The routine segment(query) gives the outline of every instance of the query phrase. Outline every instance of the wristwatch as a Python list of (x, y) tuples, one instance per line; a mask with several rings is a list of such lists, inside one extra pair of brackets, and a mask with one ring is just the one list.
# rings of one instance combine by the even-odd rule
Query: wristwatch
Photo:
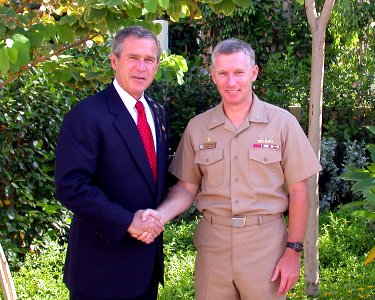
[(292, 249), (299, 253), (300, 252), (302, 251), (304, 247), (303, 248), (303, 243), (299, 242), (288, 242), (287, 245), (287, 247)]

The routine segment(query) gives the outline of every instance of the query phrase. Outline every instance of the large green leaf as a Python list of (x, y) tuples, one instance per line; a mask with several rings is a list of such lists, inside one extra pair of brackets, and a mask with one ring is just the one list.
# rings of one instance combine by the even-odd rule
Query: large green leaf
[(161, 8), (166, 9), (168, 8), (169, 4), (169, 0), (158, 0), (158, 2)]
[(106, 3), (107, 6), (110, 7), (118, 6), (122, 4), (123, 2), (123, 0), (107, 0)]
[(9, 57), (11, 63), (16, 63), (18, 58), (18, 51), (17, 49), (12, 47), (13, 48), (5, 48), (6, 51)]
[(157, 11), (158, 1), (159, 0), (144, 0), (144, 8), (145, 8), (147, 12), (155, 13)]
[(100, 9), (89, 7), (84, 16), (84, 20), (88, 23), (93, 23), (97, 24), (103, 21), (105, 18), (107, 11), (107, 9), (106, 8)]
[(375, 135), (375, 126), (367, 126), (366, 128), (369, 130)]
[(131, 18), (136, 19), (141, 17), (142, 15), (142, 9), (133, 5), (126, 5), (126, 14)]
[(368, 178), (372, 177), (372, 175), (369, 171), (365, 170), (360, 170), (362, 171), (352, 172), (347, 172), (340, 175), (340, 178), (348, 180), (353, 180), (357, 181)]
[(1, 60), (0, 66), (0, 70), (2, 75), (4, 75), (8, 72), (9, 68), (9, 57), (7, 51), (6, 52), (5, 48), (1, 48), (0, 51), (0, 62)]
[(353, 192), (357, 192), (366, 190), (373, 189), (375, 188), (375, 177), (371, 177), (371, 178), (364, 179), (355, 183), (352, 188)]
[(232, 0), (234, 4), (240, 7), (245, 8), (249, 7), (252, 2), (251, 0)]
[(72, 43), (75, 39), (75, 37), (73, 29), (67, 24), (65, 25), (63, 25), (57, 26), (57, 34), (58, 34), (61, 41), (61, 42)]
[(178, 20), (182, 17), (182, 13), (181, 8), (182, 8), (180, 2), (177, 0), (170, 0), (169, 6), (168, 6), (167, 10), (167, 14), (171, 17), (172, 21), (178, 22)]
[(362, 210), (357, 210), (353, 212), (352, 213), (353, 216), (366, 218), (368, 219), (375, 220), (375, 212), (372, 212), (364, 209)]
[(23, 66), (28, 64), (30, 60), (30, 43), (28, 39), (24, 35), (20, 34), (17, 34), (13, 35), (12, 39), (14, 42), (13, 47), (17, 49), (18, 53), (18, 61), (19, 65)]
[(232, 0), (224, 0), (220, 2), (219, 3), (210, 5), (213, 10), (216, 14), (222, 13), (227, 16), (231, 15), (236, 7)]

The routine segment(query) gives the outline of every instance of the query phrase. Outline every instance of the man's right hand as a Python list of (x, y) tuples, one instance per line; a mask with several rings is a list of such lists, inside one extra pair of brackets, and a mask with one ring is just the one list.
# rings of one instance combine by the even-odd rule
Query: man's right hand
[(133, 221), (132, 222), (128, 229), (128, 231), (132, 237), (137, 239), (147, 244), (152, 243), (157, 236), (164, 230), (164, 223), (159, 212), (151, 209), (147, 209), (147, 214), (146, 211), (142, 210), (137, 211), (134, 215)]

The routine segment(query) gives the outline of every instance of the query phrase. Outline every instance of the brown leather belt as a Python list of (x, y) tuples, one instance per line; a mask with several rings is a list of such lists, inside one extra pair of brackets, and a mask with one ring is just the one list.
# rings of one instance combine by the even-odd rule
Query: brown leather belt
[(273, 221), (282, 217), (282, 213), (276, 214), (264, 215), (242, 216), (235, 216), (231, 217), (215, 215), (208, 212), (205, 209), (202, 214), (206, 221), (210, 222), (212, 224), (216, 224), (239, 228), (247, 226), (255, 225), (259, 225)]

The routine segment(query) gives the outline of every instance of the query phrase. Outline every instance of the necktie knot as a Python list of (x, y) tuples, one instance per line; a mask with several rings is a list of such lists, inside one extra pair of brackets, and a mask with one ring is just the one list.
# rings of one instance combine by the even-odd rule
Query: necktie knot
[(143, 103), (141, 101), (137, 101), (135, 107), (137, 111), (139, 117), (139, 115), (141, 115), (145, 114), (145, 111)]

